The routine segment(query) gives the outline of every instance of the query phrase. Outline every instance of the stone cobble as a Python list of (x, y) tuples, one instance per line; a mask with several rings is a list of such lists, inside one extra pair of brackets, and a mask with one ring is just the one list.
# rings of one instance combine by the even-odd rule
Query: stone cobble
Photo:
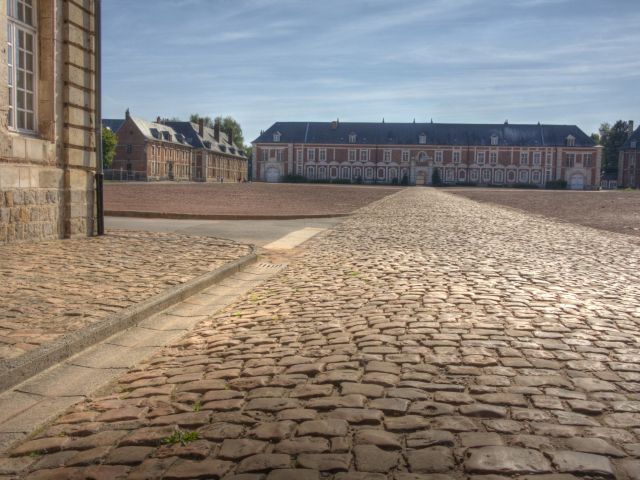
[(230, 241), (206, 237), (196, 237), (170, 233), (112, 232), (102, 237), (70, 239), (27, 244), (0, 245), (0, 360), (12, 359), (51, 341), (64, 334), (78, 330), (168, 289), (211, 271), (250, 252), (250, 247)]
[(425, 189), (410, 189), (364, 209), (327, 235), (313, 239), (289, 269), (251, 292), (244, 300), (202, 322), (195, 331), (121, 377), (113, 394), (79, 403), (50, 427), (14, 449), (0, 463), (0, 473), (28, 478), (206, 478), (249, 479), (416, 480), (536, 478), (637, 480), (640, 463), (640, 249), (618, 235), (555, 222)]

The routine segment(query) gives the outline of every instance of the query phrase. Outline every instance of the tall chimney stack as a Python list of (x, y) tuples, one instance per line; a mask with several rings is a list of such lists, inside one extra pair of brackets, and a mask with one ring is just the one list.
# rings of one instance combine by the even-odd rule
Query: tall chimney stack
[(634, 122), (633, 120), (629, 120), (628, 122), (629, 128), (629, 136), (631, 136), (633, 134), (634, 130)]
[(214, 137), (215, 141), (219, 143), (220, 141), (220, 125), (219, 121), (216, 120), (214, 123)]
[(233, 146), (234, 144), (233, 131), (230, 129), (228, 132), (228, 140), (230, 145)]
[(201, 118), (198, 121), (198, 126), (199, 134), (202, 138), (204, 135), (204, 120), (205, 119)]

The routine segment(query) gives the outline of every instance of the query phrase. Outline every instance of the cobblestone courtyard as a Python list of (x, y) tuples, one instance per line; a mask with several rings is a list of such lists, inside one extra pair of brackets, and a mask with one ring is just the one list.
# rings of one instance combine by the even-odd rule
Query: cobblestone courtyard
[(472, 478), (490, 480), (535, 474), (564, 474), (529, 478), (570, 480), (574, 477), (640, 479), (640, 249), (626, 236), (548, 220), (428, 189), (407, 189), (368, 207), (327, 234), (313, 239), (286, 271), (254, 290), (242, 301), (204, 321), (192, 334), (121, 378), (112, 395), (79, 404), (50, 427), (13, 450), (12, 457), (0, 461), (6, 475), (23, 468), (21, 475), (34, 479), (69, 478), (227, 478), (232, 479), (435, 480)]
[(53, 340), (66, 333), (76, 331), (112, 314), (149, 298), (163, 291), (211, 271), (250, 252), (250, 247), (226, 240), (177, 234), (133, 232), (115, 232), (103, 237), (0, 246), (0, 357), (0, 361), (17, 357)]

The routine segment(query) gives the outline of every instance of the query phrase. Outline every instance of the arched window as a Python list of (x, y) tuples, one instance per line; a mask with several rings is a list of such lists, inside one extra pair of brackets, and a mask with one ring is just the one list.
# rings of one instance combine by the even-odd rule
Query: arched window
[(357, 137), (355, 133), (353, 132), (349, 134), (349, 143), (356, 143)]

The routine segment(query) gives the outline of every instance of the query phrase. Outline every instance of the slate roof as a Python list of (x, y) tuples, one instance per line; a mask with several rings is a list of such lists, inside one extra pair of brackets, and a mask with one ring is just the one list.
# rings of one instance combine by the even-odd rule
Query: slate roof
[[(183, 121), (168, 121), (163, 123), (151, 122), (145, 120), (137, 117), (131, 116), (130, 118), (145, 137), (151, 140), (169, 142), (198, 149), (208, 149), (216, 152), (241, 158), (246, 158), (243, 151), (229, 143), (228, 135), (224, 132), (220, 130), (220, 141), (216, 142), (214, 138), (214, 129), (205, 127), (203, 136), (199, 136), (199, 125), (194, 123)], [(112, 131), (117, 132), (124, 122), (124, 119), (103, 119), (102, 124), (109, 127)]]
[(195, 148), (201, 148), (210, 150), (216, 152), (234, 156), (241, 158), (245, 158), (243, 151), (230, 142), (227, 134), (221, 130), (220, 133), (219, 141), (214, 140), (214, 128), (204, 127), (203, 136), (199, 136), (199, 125), (193, 122), (171, 121), (167, 121), (166, 125), (172, 127), (175, 131), (184, 135), (187, 141)]
[(103, 128), (106, 127), (113, 131), (115, 133), (121, 126), (124, 122), (124, 119), (104, 119), (103, 118), (102, 123)]
[[(572, 135), (575, 139), (575, 147), (591, 147), (596, 145), (593, 140), (575, 125), (507, 124), (458, 124), (436, 123), (369, 123), (339, 122), (336, 128), (332, 128), (332, 122), (276, 122), (252, 143), (305, 143), (328, 144), (349, 144), (349, 134), (356, 133), (356, 144), (399, 145), (419, 145), (419, 138), (422, 133), (426, 134), (426, 145), (480, 146), (491, 146), (491, 136), (498, 136), (498, 146), (528, 146), (532, 147), (551, 146), (565, 146), (567, 136)], [(274, 142), (273, 135), (276, 131), (281, 134), (280, 142)]]
[(631, 149), (631, 142), (634, 141), (636, 142), (636, 149), (640, 149), (640, 127), (638, 127), (627, 140), (620, 149)]

